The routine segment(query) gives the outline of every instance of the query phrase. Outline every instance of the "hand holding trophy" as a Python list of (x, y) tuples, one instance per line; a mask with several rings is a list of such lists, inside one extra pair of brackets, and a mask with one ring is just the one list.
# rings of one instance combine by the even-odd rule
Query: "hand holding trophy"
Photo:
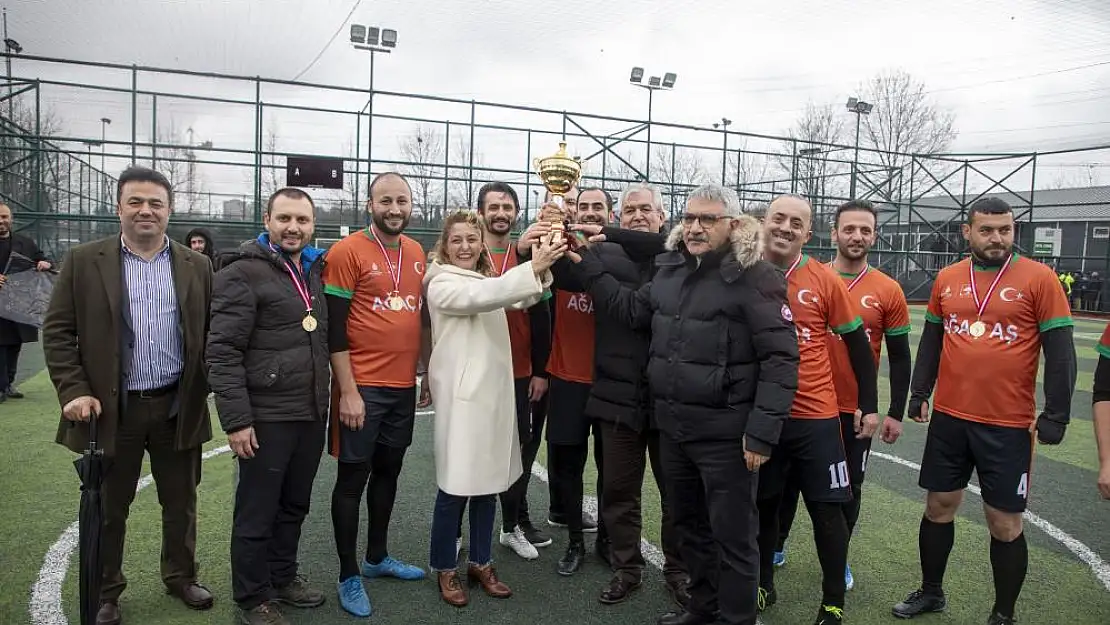
[(543, 158), (536, 158), (533, 163), (542, 182), (551, 195), (553, 199), (541, 209), (539, 220), (550, 222), (552, 230), (551, 237), (552, 244), (558, 246), (567, 242), (571, 249), (577, 247), (577, 241), (567, 239), (566, 232), (568, 224), (564, 197), (577, 183), (581, 175), (582, 166), (580, 157), (571, 157), (567, 154), (565, 141), (561, 141), (557, 152), (553, 155)]

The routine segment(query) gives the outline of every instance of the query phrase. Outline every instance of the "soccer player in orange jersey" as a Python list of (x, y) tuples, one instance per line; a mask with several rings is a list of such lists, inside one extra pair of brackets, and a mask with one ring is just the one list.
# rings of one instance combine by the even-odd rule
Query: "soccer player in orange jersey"
[[(389, 576), (407, 580), (423, 579), (424, 570), (389, 556), (387, 544), (388, 528), (405, 453), (412, 440), (415, 420), (417, 361), (426, 363), (430, 350), (430, 332), (424, 331), (422, 284), (426, 256), (418, 242), (402, 234), (411, 216), (411, 189), (403, 176), (394, 172), (377, 175), (369, 187), (371, 225), (334, 244), (328, 251), (323, 277), (329, 310), (329, 347), (332, 353), (333, 390), (330, 452), (339, 459), (331, 510), (340, 567), (338, 592), (341, 606), (355, 616), (369, 617), (372, 610), (360, 578)], [(366, 555), (360, 564), (357, 554), (360, 507), (365, 492), (369, 521)]]
[[(947, 608), (942, 582), (955, 535), (954, 520), (973, 469), (978, 474), (990, 536), (990, 558), (994, 574), (995, 601), (987, 625), (1014, 624), (1014, 610), (1028, 567), (1028, 551), (1021, 524), (1030, 486), (1034, 431), (1041, 444), (1060, 444), (1069, 420), (1076, 368), (1072, 318), (1066, 297), (1050, 267), (1013, 253), (1014, 219), (1010, 206), (999, 198), (982, 198), (971, 205), (962, 230), (972, 255), (941, 270), (935, 278), (914, 368), (908, 412), (916, 422), (930, 421), (928, 398), (935, 388), (933, 407), (918, 483), (929, 492), (918, 536), (923, 584), (892, 609), (894, 616), (905, 619)], [(1036, 416), (1035, 386), (1041, 349), (1045, 354), (1044, 410)]]
[[(887, 344), (890, 369), (890, 407), (881, 427), (880, 438), (887, 443), (894, 443), (901, 434), (911, 374), (911, 356), (909, 343), (910, 323), (907, 302), (900, 284), (867, 263), (868, 254), (877, 237), (877, 213), (872, 203), (865, 200), (852, 200), (840, 205), (835, 216), (831, 239), (838, 249), (831, 266), (845, 283), (852, 301), (861, 316), (877, 369), (880, 361), (884, 336)], [(872, 439), (855, 436), (854, 417), (858, 406), (856, 381), (847, 350), (840, 335), (829, 337), (830, 352), (853, 497), (844, 507), (850, 537), (859, 517), (863, 483)], [(775, 555), (776, 567), (785, 559), (784, 545), (798, 502), (798, 484), (788, 485), (780, 515), (780, 543)], [(854, 588), (854, 578), (849, 567), (845, 572), (846, 589)]]
[(1100, 468), (1098, 479), (1098, 487), (1103, 498), (1110, 500), (1110, 324), (1104, 331), (1100, 341), (1096, 348), (1099, 358), (1095, 374), (1093, 388), (1093, 419), (1099, 454)]
[[(545, 369), (551, 346), (551, 321), (549, 305), (546, 299), (526, 310), (506, 310), (515, 382), (515, 399), (524, 472), (510, 490), (500, 496), (502, 507), (502, 526), (499, 542), (527, 560), (539, 557), (537, 548), (552, 544), (552, 538), (534, 526), (522, 508), (533, 463), (537, 455), (544, 425), (545, 411), (534, 409), (545, 401), (548, 387), (548, 375)], [(519, 215), (519, 201), (515, 189), (507, 183), (491, 182), (482, 186), (477, 195), (478, 209), (484, 220), (483, 253), (488, 254), (496, 277), (518, 264), (517, 254), (510, 236), (512, 227)]]
[(762, 610), (776, 602), (773, 558), (780, 527), (779, 512), (785, 485), (792, 480), (798, 484), (813, 522), (817, 550), (823, 573), (822, 600), (815, 623), (822, 625), (839, 623), (843, 620), (848, 540), (848, 528), (843, 508), (852, 496), (852, 482), (841, 432), (841, 423), (828, 342), (833, 333), (842, 337), (857, 383), (858, 413), (854, 409), (852, 435), (870, 439), (878, 425), (875, 363), (859, 312), (841, 278), (831, 268), (802, 253), (802, 247), (811, 237), (812, 209), (804, 197), (782, 196), (772, 202), (764, 219), (765, 257), (786, 272), (791, 317), (796, 328), (800, 358), (798, 388), (791, 412), (769, 461), (760, 469), (759, 490), (760, 537), (760, 576), (759, 603)]

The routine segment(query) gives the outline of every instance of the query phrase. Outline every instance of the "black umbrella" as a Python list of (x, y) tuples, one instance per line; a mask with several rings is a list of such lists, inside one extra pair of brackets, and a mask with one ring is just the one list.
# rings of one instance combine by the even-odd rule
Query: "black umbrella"
[(79, 569), (80, 625), (95, 625), (99, 606), (102, 572), (100, 549), (103, 514), (103, 503), (101, 495), (101, 486), (105, 469), (104, 453), (97, 442), (97, 423), (100, 415), (92, 414), (89, 420), (89, 446), (85, 453), (74, 462), (81, 481), (81, 494), (79, 514)]

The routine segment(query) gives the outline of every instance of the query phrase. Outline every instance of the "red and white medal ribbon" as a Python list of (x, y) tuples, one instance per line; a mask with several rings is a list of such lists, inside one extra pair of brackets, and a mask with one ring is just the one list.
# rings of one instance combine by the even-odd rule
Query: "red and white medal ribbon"
[(869, 271), (870, 267), (865, 267), (860, 273), (860, 274), (853, 279), (847, 286), (847, 290), (850, 291), (862, 280)]
[(397, 265), (395, 266), (389, 258), (385, 248), (375, 228), (371, 226), (373, 237), (379, 248), (388, 267), (390, 277), (394, 286), (394, 291), (388, 295), (399, 297), (399, 288), (400, 278), (403, 256), (403, 245), (398, 246), (399, 251)]
[[(502, 261), (500, 270), (496, 276), (500, 276), (504, 274), (507, 268), (508, 261), (511, 248), (510, 249), (506, 249), (504, 257)], [(491, 265), (495, 262), (492, 251), (484, 243), (483, 246), (485, 250), (490, 259)]]
[(984, 298), (980, 301), (974, 273), (974, 260), (969, 258), (969, 280), (973, 298), (977, 308), (977, 319), (981, 319), (990, 298), (1010, 264), (1013, 257), (1012, 253), (1001, 268), (991, 284)]
[(799, 254), (797, 258), (793, 262), (792, 264), (786, 272), (785, 276), (788, 281), (792, 274), (798, 266), (804, 254)]

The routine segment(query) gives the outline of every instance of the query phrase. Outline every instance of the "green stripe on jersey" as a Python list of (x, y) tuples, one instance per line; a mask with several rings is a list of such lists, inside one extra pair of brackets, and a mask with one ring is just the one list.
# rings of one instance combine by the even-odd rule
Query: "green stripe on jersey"
[(343, 298), (349, 300), (353, 298), (355, 292), (332, 285), (325, 285), (324, 290), (325, 294)]
[(853, 331), (863, 326), (862, 318), (859, 315), (850, 322), (843, 325), (831, 328), (831, 331), (836, 334), (845, 334)]
[(1074, 327), (1074, 320), (1069, 316), (1065, 317), (1058, 317), (1041, 322), (1038, 327), (1040, 332), (1046, 332), (1050, 330), (1065, 327)]

